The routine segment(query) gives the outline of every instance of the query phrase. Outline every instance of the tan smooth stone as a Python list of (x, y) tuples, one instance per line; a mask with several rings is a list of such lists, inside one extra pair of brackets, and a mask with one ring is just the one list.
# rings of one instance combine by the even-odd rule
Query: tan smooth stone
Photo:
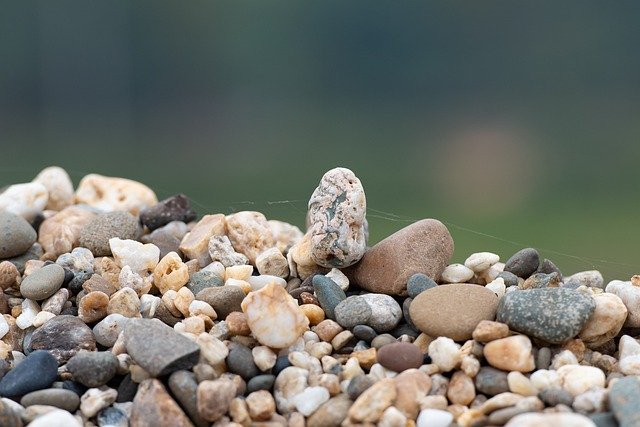
[(138, 182), (123, 178), (102, 176), (97, 174), (89, 174), (82, 178), (76, 191), (76, 203), (81, 204), (86, 204), (104, 211), (127, 211), (134, 215), (138, 215), (141, 210), (147, 207), (152, 206), (158, 203), (155, 193), (148, 187)]
[(507, 371), (530, 372), (535, 369), (535, 365), (534, 358), (532, 354), (532, 345), (530, 339), (524, 335), (516, 335), (492, 341), (485, 345), (484, 350), (484, 355), (488, 363), (495, 368)]
[(477, 341), (484, 344), (494, 340), (504, 338), (509, 335), (509, 328), (506, 324), (498, 322), (487, 320), (481, 320), (473, 331), (472, 338)]
[(610, 293), (602, 293), (593, 295), (596, 305), (595, 310), (589, 318), (578, 336), (588, 348), (594, 349), (602, 345), (617, 335), (623, 327), (627, 317), (628, 311), (621, 298), (614, 294)]
[(201, 268), (212, 262), (208, 250), (210, 238), (215, 235), (221, 235), (225, 234), (226, 226), (225, 216), (222, 214), (215, 215), (206, 215), (192, 228), (190, 232), (185, 235), (181, 241), (179, 248), (187, 259), (197, 259)]
[(235, 250), (247, 256), (251, 263), (255, 265), (257, 256), (266, 250), (275, 246), (276, 242), (270, 227), (264, 215), (260, 212), (244, 211), (227, 216), (226, 220), (227, 226), (227, 234)]
[(397, 395), (396, 388), (394, 380), (390, 378), (386, 378), (376, 383), (361, 394), (356, 400), (348, 412), (348, 416), (352, 422), (357, 423), (367, 422), (374, 423), (380, 419), (383, 413), (394, 401)]

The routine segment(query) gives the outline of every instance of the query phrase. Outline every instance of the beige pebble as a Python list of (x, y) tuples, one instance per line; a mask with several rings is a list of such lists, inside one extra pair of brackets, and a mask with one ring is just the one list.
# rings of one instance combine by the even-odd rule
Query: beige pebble
[(595, 311), (589, 318), (578, 336), (585, 344), (589, 348), (597, 348), (613, 338), (620, 332), (627, 318), (628, 311), (621, 298), (613, 293), (604, 293), (593, 295), (596, 305)]
[(438, 366), (442, 372), (447, 372), (453, 370), (461, 361), (462, 356), (460, 352), (460, 345), (456, 344), (452, 339), (445, 337), (438, 337), (428, 345), (428, 353), (432, 360), (432, 362)]
[(496, 368), (508, 371), (530, 372), (535, 369), (534, 358), (532, 352), (532, 345), (530, 339), (526, 336), (520, 335), (513, 336), (492, 341), (485, 345), (484, 350), (484, 355), (490, 365)]
[(325, 276), (331, 279), (344, 291), (348, 290), (349, 286), (349, 280), (347, 276), (340, 270), (336, 268), (332, 268)]
[(511, 418), (504, 427), (538, 427), (542, 426), (549, 427), (596, 427), (595, 423), (585, 416), (577, 413), (524, 413)]
[(246, 314), (239, 312), (232, 312), (225, 319), (227, 323), (228, 329), (231, 336), (241, 335), (242, 336), (249, 336), (251, 333), (247, 320)]
[(212, 262), (209, 253), (209, 242), (212, 236), (221, 235), (225, 235), (226, 225), (225, 216), (222, 214), (204, 215), (202, 219), (182, 238), (179, 248), (186, 258), (192, 260), (197, 260), (201, 268)]
[(72, 182), (68, 174), (63, 168), (56, 166), (52, 166), (44, 169), (36, 176), (32, 182), (41, 184), (47, 189), (48, 197), (45, 209), (59, 211), (74, 203), (74, 190)]
[(351, 421), (355, 423), (361, 422), (367, 422), (374, 423), (378, 421), (386, 409), (391, 406), (397, 395), (394, 379), (387, 378), (378, 382), (363, 392), (356, 400), (348, 411), (348, 415)]
[(474, 271), (467, 267), (458, 263), (447, 265), (442, 273), (441, 277), (442, 283), (466, 283), (474, 277)]
[(354, 336), (352, 332), (348, 330), (344, 330), (338, 334), (332, 339), (331, 343), (335, 350), (339, 350), (347, 344)]
[(189, 317), (181, 321), (184, 329), (183, 332), (189, 334), (197, 336), (205, 331), (205, 323), (203, 318), (198, 316)]
[(176, 317), (181, 317), (182, 315), (180, 311), (175, 306), (174, 301), (177, 296), (177, 292), (173, 290), (168, 290), (162, 297), (162, 301), (171, 314)]
[(303, 280), (315, 273), (322, 272), (326, 272), (329, 270), (317, 265), (312, 258), (311, 253), (311, 237), (310, 233), (306, 233), (296, 244), (292, 246), (287, 255), (287, 258), (290, 270), (290, 274)]
[(261, 275), (270, 275), (287, 279), (289, 275), (289, 266), (285, 257), (278, 248), (275, 247), (268, 249), (258, 255), (256, 259), (256, 267)]
[(251, 419), (255, 421), (266, 421), (270, 419), (275, 412), (276, 407), (274, 399), (272, 395), (268, 391), (260, 390), (249, 394), (246, 399), (246, 401)]
[(473, 339), (479, 342), (484, 344), (494, 340), (504, 338), (509, 335), (509, 328), (506, 324), (498, 322), (487, 320), (482, 320), (475, 328), (472, 335)]
[(259, 369), (264, 372), (269, 370), (275, 365), (277, 358), (277, 354), (267, 346), (257, 346), (252, 349), (252, 353), (254, 362)]
[(493, 265), (497, 263), (500, 259), (498, 255), (488, 252), (479, 252), (471, 255), (466, 259), (464, 265), (468, 268), (477, 273), (480, 273), (488, 269)]
[(169, 289), (178, 291), (188, 282), (189, 278), (188, 268), (176, 252), (170, 252), (161, 259), (153, 271), (153, 283), (163, 295)]
[(137, 317), (141, 317), (140, 311), (141, 305), (140, 300), (135, 291), (130, 288), (123, 288), (112, 295), (107, 306), (107, 314), (118, 313), (126, 317), (132, 318)]
[(217, 314), (211, 305), (203, 301), (195, 300), (189, 304), (189, 316), (204, 315), (208, 317), (212, 320), (217, 320)]
[(75, 194), (77, 204), (86, 204), (106, 212), (115, 211), (127, 211), (134, 215), (138, 215), (142, 209), (155, 205), (158, 201), (154, 192), (146, 186), (138, 182), (124, 178), (108, 177), (96, 174), (89, 174), (82, 178), (79, 184)]
[(108, 307), (110, 299), (106, 293), (98, 291), (94, 291), (88, 293), (80, 299), (78, 306), (78, 317), (86, 323), (93, 323), (98, 321), (107, 316)]
[(235, 251), (229, 239), (226, 235), (214, 235), (209, 239), (208, 250), (210, 258), (213, 262), (219, 262), (226, 267), (248, 264), (249, 262), (248, 258), (244, 255)]
[(22, 183), (8, 186), (0, 194), (0, 211), (6, 211), (22, 217), (30, 222), (39, 214), (43, 211), (48, 201), (48, 192), (44, 185), (37, 183)]
[(325, 314), (322, 308), (314, 304), (304, 304), (300, 306), (300, 308), (308, 319), (311, 326), (312, 325), (317, 325), (324, 320)]
[(343, 331), (343, 329), (338, 323), (333, 320), (329, 319), (325, 319), (315, 326), (314, 325), (313, 331), (318, 335), (320, 339), (324, 341), (329, 342), (339, 333)]
[(199, 415), (205, 420), (211, 422), (218, 420), (227, 412), (232, 401), (236, 394), (237, 388), (236, 384), (232, 380), (225, 378), (221, 378), (212, 381), (206, 380), (199, 383), (197, 389), (197, 410)]
[(253, 290), (251, 286), (247, 281), (232, 278), (228, 278), (225, 283), (225, 286), (234, 286), (240, 288), (245, 294), (245, 295), (249, 293)]
[(301, 230), (296, 226), (282, 221), (274, 220), (267, 220), (268, 224), (272, 231), (274, 238), (276, 241), (276, 247), (285, 255), (293, 245), (302, 238), (303, 234)]
[(40, 226), (38, 234), (38, 241), (42, 247), (45, 253), (43, 258), (49, 260), (53, 260), (62, 254), (71, 252), (74, 247), (78, 246), (81, 231), (96, 215), (96, 213), (87, 208), (76, 206), (69, 206), (52, 216), (44, 220)]
[(50, 312), (46, 311), (40, 311), (35, 317), (32, 323), (33, 327), (37, 328), (41, 326), (49, 320), (56, 316), (56, 315)]
[(517, 371), (512, 371), (507, 375), (508, 387), (511, 392), (525, 396), (535, 396), (538, 394), (538, 390), (533, 384), (526, 376), (521, 373)]
[(253, 266), (249, 265), (237, 265), (225, 268), (225, 273), (224, 277), (225, 281), (232, 279), (246, 281), (252, 276), (253, 270)]
[(175, 297), (173, 301), (175, 308), (185, 317), (189, 317), (190, 314), (189, 311), (190, 304), (196, 299), (191, 290), (185, 287), (181, 287), (177, 292)]
[(0, 287), (3, 290), (19, 285), (21, 281), (20, 273), (14, 264), (8, 261), (2, 261), (0, 264)]
[(605, 385), (605, 374), (599, 369), (591, 366), (573, 365), (565, 365), (557, 369), (558, 376), (563, 389), (564, 389), (574, 396), (581, 394), (592, 388), (603, 388)]
[(196, 342), (200, 347), (202, 357), (209, 363), (214, 366), (224, 362), (229, 353), (227, 346), (223, 342), (209, 334), (205, 333), (202, 333), (198, 335)]
[(245, 255), (254, 266), (258, 255), (266, 250), (275, 246), (276, 242), (270, 227), (262, 212), (244, 211), (230, 215), (226, 217), (227, 229), (227, 234), (234, 248), (239, 252)]
[(425, 373), (416, 369), (409, 369), (400, 373), (394, 378), (397, 394), (394, 406), (404, 414), (408, 418), (415, 419), (420, 411), (420, 403), (424, 397), (426, 397), (431, 388), (432, 382), (431, 378)]
[[(235, 397), (231, 402), (229, 408), (229, 414), (233, 422), (233, 423), (237, 424), (237, 427), (244, 426), (250, 426), (252, 421), (250, 416), (246, 399)], [(235, 425), (232, 427), (236, 427)]]
[(109, 243), (115, 262), (122, 268), (127, 264), (134, 272), (145, 276), (149, 272), (154, 270), (159, 260), (160, 251), (158, 247), (152, 244), (145, 244), (129, 239), (124, 240), (117, 238), (110, 238)]
[(461, 371), (455, 371), (450, 381), (449, 387), (447, 391), (447, 396), (450, 402), (454, 404), (469, 405), (476, 396), (474, 383), (473, 380)]

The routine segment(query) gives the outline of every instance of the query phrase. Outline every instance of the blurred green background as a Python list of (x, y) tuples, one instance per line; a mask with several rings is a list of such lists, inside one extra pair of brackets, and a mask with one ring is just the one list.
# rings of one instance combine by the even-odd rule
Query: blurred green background
[(92, 2), (64, 0), (5, 2), (0, 18), (0, 185), (31, 180), (42, 167), (55, 164), (64, 167), (76, 182), (89, 172), (128, 177), (149, 184), (161, 198), (181, 191), (192, 197), (198, 213), (254, 210), (303, 226), (307, 200), (325, 170), (340, 165), (353, 169), (366, 187), (372, 243), (416, 219), (433, 216), (449, 223), (456, 245), (455, 261), (463, 261), (472, 251), (491, 250), (505, 259), (522, 246), (536, 246), (568, 273), (597, 267), (611, 280), (640, 272), (638, 183), (640, 179), (640, 3), (635, 1), (487, 1), (389, 2), (367, 1), (137, 1)]

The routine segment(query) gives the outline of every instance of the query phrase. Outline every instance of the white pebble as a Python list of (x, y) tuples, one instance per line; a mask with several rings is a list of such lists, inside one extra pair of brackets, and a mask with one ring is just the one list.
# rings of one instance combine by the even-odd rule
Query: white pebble
[(7, 211), (23, 217), (28, 221), (32, 221), (36, 216), (44, 210), (48, 200), (48, 191), (41, 183), (24, 183), (9, 186), (5, 191), (0, 194), (0, 211)]
[(499, 256), (495, 254), (488, 252), (479, 252), (471, 255), (467, 258), (464, 264), (466, 267), (472, 270), (477, 273), (480, 273), (488, 269), (499, 261)]
[(428, 353), (432, 360), (432, 362), (438, 366), (442, 372), (447, 372), (452, 370), (460, 363), (461, 359), (460, 345), (456, 344), (453, 340), (447, 337), (439, 337), (429, 344)]
[(503, 278), (499, 277), (494, 280), (486, 285), (485, 287), (491, 290), (492, 291), (500, 298), (505, 295), (506, 291), (506, 286)]
[(455, 263), (447, 266), (444, 270), (441, 276), (441, 280), (445, 283), (465, 283), (474, 277), (474, 271), (467, 267), (459, 263)]
[(326, 388), (319, 386), (305, 388), (303, 392), (294, 396), (291, 400), (297, 410), (305, 416), (309, 416), (313, 413), (324, 403), (329, 400), (330, 396), (329, 392)]
[(566, 365), (559, 368), (557, 371), (563, 390), (564, 389), (574, 396), (581, 394), (592, 388), (603, 388), (605, 385), (605, 376), (603, 371), (598, 368), (592, 366), (572, 365)]
[(146, 276), (149, 271), (153, 271), (159, 261), (160, 253), (160, 249), (153, 244), (145, 244), (132, 240), (126, 239), (112, 238), (108, 241), (116, 263), (122, 268), (127, 264), (133, 272)]
[(261, 275), (257, 276), (250, 276), (245, 280), (250, 284), (253, 291), (256, 291), (261, 289), (270, 283), (274, 283), (281, 286), (285, 287), (287, 283), (284, 279), (276, 276), (268, 275)]
[(325, 275), (327, 277), (331, 279), (344, 291), (348, 290), (349, 286), (349, 280), (347, 276), (340, 270), (334, 267), (330, 272)]
[(32, 325), (37, 328), (41, 326), (45, 323), (52, 318), (57, 316), (55, 314), (47, 311), (40, 311), (35, 317), (33, 321)]
[(217, 314), (211, 305), (203, 301), (195, 300), (190, 303), (188, 310), (190, 316), (196, 316), (202, 314), (208, 317), (213, 320), (217, 319)]
[(29, 299), (25, 299), (22, 303), (22, 312), (16, 320), (16, 324), (19, 328), (24, 330), (33, 325), (33, 323), (37, 315), (40, 311), (40, 307), (36, 302)]
[(416, 427), (447, 427), (451, 424), (453, 420), (453, 416), (450, 412), (442, 410), (434, 409), (425, 409), (419, 412), (416, 422)]
[(5, 316), (0, 315), (0, 339), (4, 337), (9, 331), (10, 328), (9, 325), (4, 317)]
[(640, 344), (635, 339), (628, 335), (623, 335), (620, 340), (619, 345), (619, 368), (622, 373), (626, 375), (640, 375)]
[(82, 423), (70, 413), (64, 410), (55, 409), (38, 417), (27, 425), (30, 427), (82, 427)]
[(555, 388), (560, 388), (560, 380), (557, 371), (553, 370), (546, 370), (542, 369), (534, 372), (530, 376), (530, 380), (535, 387), (540, 391)]

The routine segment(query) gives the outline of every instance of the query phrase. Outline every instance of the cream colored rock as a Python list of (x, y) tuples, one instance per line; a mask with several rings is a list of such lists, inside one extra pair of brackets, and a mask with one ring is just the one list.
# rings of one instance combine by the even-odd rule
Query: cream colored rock
[(16, 266), (12, 263), (8, 261), (2, 261), (0, 264), (0, 287), (3, 290), (19, 285), (21, 282), (21, 276), (19, 271)]
[(202, 333), (198, 335), (196, 342), (200, 347), (202, 357), (213, 366), (219, 365), (224, 362), (229, 353), (227, 346), (223, 342), (211, 335), (206, 333)]
[(556, 388), (560, 388), (561, 386), (560, 380), (556, 370), (548, 370), (542, 369), (536, 371), (532, 373), (529, 379), (534, 386), (539, 391)]
[(153, 271), (153, 280), (154, 284), (163, 295), (168, 289), (179, 291), (189, 280), (189, 275), (188, 268), (185, 263), (183, 263), (179, 255), (175, 252), (170, 252), (163, 257), (155, 267)]
[(253, 270), (253, 266), (249, 265), (239, 265), (237, 266), (228, 267), (225, 269), (224, 280), (226, 281), (232, 279), (246, 281), (252, 276)]
[(619, 345), (619, 370), (626, 375), (640, 375), (640, 343), (629, 335), (623, 335), (620, 340)]
[(507, 376), (508, 385), (511, 392), (525, 396), (535, 396), (538, 394), (538, 390), (533, 384), (530, 379), (521, 373), (517, 371), (511, 371)]
[(291, 345), (308, 329), (309, 321), (295, 301), (284, 288), (272, 283), (257, 291), (251, 292), (241, 303), (242, 310), (247, 316), (247, 321), (254, 337), (263, 345), (273, 348), (284, 348)]
[(507, 392), (503, 392), (489, 399), (479, 406), (479, 411), (484, 414), (488, 414), (497, 410), (509, 407), (514, 406), (524, 399), (526, 398), (518, 394)]
[(189, 317), (189, 308), (191, 303), (195, 300), (195, 296), (189, 289), (185, 287), (181, 287), (177, 292), (177, 294), (173, 302), (177, 310), (179, 310), (184, 317)]
[(495, 264), (499, 262), (499, 256), (495, 254), (488, 252), (479, 252), (471, 255), (466, 259), (464, 265), (476, 273), (480, 273), (488, 269)]
[(160, 251), (158, 247), (152, 244), (145, 244), (132, 240), (124, 240), (117, 238), (110, 238), (109, 243), (114, 259), (119, 267), (129, 266), (133, 272), (145, 276), (148, 272), (153, 271), (159, 261)]
[(138, 215), (144, 208), (152, 206), (159, 202), (154, 192), (148, 187), (141, 183), (124, 178), (114, 177), (109, 177), (96, 174), (89, 174), (82, 178), (76, 191), (76, 203), (81, 204), (86, 204), (106, 212), (115, 211), (127, 211), (134, 215)]
[(289, 275), (289, 269), (287, 260), (277, 247), (268, 249), (257, 256), (255, 263), (259, 273), (262, 275), (270, 275), (280, 277), (286, 279)]
[(640, 327), (640, 285), (633, 284), (631, 281), (612, 280), (605, 288), (605, 292), (617, 295), (622, 301), (627, 308), (628, 312), (624, 327), (632, 328), (636, 328)]
[(503, 278), (496, 278), (496, 279), (490, 282), (485, 286), (486, 288), (491, 290), (500, 298), (505, 295), (506, 291), (506, 285)]
[(452, 377), (447, 392), (448, 400), (453, 404), (458, 404), (467, 406), (477, 397), (473, 380), (461, 371), (456, 371)]
[(251, 286), (252, 290), (257, 290), (261, 289), (268, 284), (273, 282), (280, 286), (284, 287), (288, 284), (284, 279), (279, 277), (267, 275), (260, 275), (258, 276), (249, 276), (246, 280)]
[(129, 318), (136, 318), (141, 317), (140, 308), (141, 310), (141, 303), (139, 297), (133, 289), (129, 288), (122, 288), (111, 296), (107, 307), (107, 314), (117, 313)]
[(5, 189), (0, 195), (0, 211), (7, 211), (22, 217), (31, 222), (38, 214), (42, 213), (48, 201), (48, 191), (41, 183), (24, 183), (22, 184), (14, 184)]
[(488, 363), (495, 368), (508, 371), (530, 372), (535, 369), (534, 357), (532, 353), (532, 345), (530, 339), (524, 335), (516, 335), (510, 337), (494, 340), (486, 344), (484, 348), (484, 355)]
[(622, 328), (626, 320), (628, 311), (622, 300), (617, 295), (610, 293), (602, 293), (593, 295), (596, 305), (595, 310), (589, 318), (578, 336), (584, 343), (588, 347), (593, 349), (602, 345), (616, 336)]
[(257, 346), (252, 349), (252, 353), (254, 362), (258, 368), (262, 371), (267, 371), (272, 368), (275, 364), (277, 359), (277, 354), (272, 350), (268, 347), (264, 346)]
[(375, 423), (381, 418), (384, 411), (391, 406), (397, 395), (394, 379), (387, 378), (377, 382), (372, 386), (363, 392), (356, 400), (351, 407), (348, 412), (349, 419), (354, 423), (365, 423), (363, 422)]
[(407, 417), (400, 411), (393, 406), (391, 406), (384, 411), (380, 420), (379, 419), (378, 427), (402, 427), (406, 426), (407, 422)]
[(212, 235), (209, 241), (208, 248), (209, 256), (212, 261), (218, 261), (226, 267), (248, 264), (250, 260), (244, 255), (235, 251), (229, 239), (226, 235)]
[(151, 289), (153, 280), (152, 276), (143, 277), (139, 274), (134, 272), (129, 265), (125, 265), (120, 271), (118, 278), (119, 283), (121, 288), (130, 288), (136, 291), (137, 295), (141, 297), (143, 295), (148, 293)]
[(349, 286), (349, 281), (348, 277), (337, 268), (333, 268), (330, 272), (325, 275), (327, 277), (331, 279), (344, 291), (348, 290)]
[(577, 413), (525, 413), (513, 417), (504, 427), (539, 427), (543, 426), (548, 427), (596, 427), (596, 424), (587, 417)]
[(195, 300), (190, 303), (188, 308), (189, 316), (196, 316), (203, 315), (208, 317), (212, 320), (217, 319), (217, 314), (211, 305), (203, 301)]
[(40, 307), (36, 302), (29, 299), (25, 299), (22, 301), (21, 308), (22, 310), (20, 315), (16, 319), (16, 324), (19, 328), (23, 330), (28, 328), (32, 326), (36, 318), (37, 314), (41, 311)]
[(270, 227), (266, 219), (262, 213), (250, 211), (245, 211), (226, 216), (227, 228), (227, 234), (235, 250), (247, 256), (251, 264), (255, 264), (259, 254), (268, 249), (275, 246), (276, 242)]
[(474, 277), (474, 271), (467, 267), (461, 264), (457, 263), (448, 265), (442, 272), (441, 279), (443, 283), (466, 283)]
[(295, 410), (295, 405), (292, 400), (297, 395), (303, 391), (308, 385), (309, 372), (304, 369), (292, 366), (290, 366), (281, 371), (277, 377), (274, 384), (274, 396), (279, 414), (289, 414)]
[(432, 385), (432, 381), (429, 375), (417, 369), (408, 369), (398, 374), (394, 378), (397, 394), (394, 406), (402, 412), (407, 418), (415, 419), (419, 413), (420, 407), (420, 402), (429, 392)]
[(72, 182), (68, 174), (62, 167), (52, 166), (44, 169), (37, 175), (33, 182), (42, 184), (47, 189), (49, 197), (45, 209), (59, 211), (73, 204), (74, 202), (74, 190)]
[(315, 273), (329, 271), (326, 269), (316, 264), (311, 255), (311, 237), (310, 233), (306, 233), (296, 244), (292, 246), (287, 255), (291, 276), (298, 277), (303, 280)]
[(276, 241), (276, 246), (280, 251), (281, 253), (286, 254), (292, 246), (300, 240), (304, 233), (296, 226), (282, 221), (274, 220), (267, 220), (268, 224)]
[(438, 337), (428, 345), (428, 353), (432, 360), (432, 362), (438, 366), (442, 372), (447, 372), (453, 370), (461, 362), (462, 356), (460, 349), (460, 345), (456, 344), (452, 339), (445, 337)]
[(45, 253), (44, 256), (46, 260), (53, 260), (65, 253), (71, 252), (73, 248), (77, 247), (80, 235), (80, 231), (95, 217), (96, 213), (90, 209), (80, 206), (70, 206), (43, 221), (40, 227), (38, 235), (38, 241), (41, 245)]
[(581, 394), (592, 388), (603, 388), (605, 385), (605, 376), (602, 370), (592, 366), (574, 365), (563, 365), (557, 371), (562, 388), (574, 396)]
[(191, 231), (182, 238), (179, 248), (186, 258), (197, 260), (202, 268), (212, 262), (209, 252), (209, 243), (212, 236), (217, 236), (224, 235), (226, 230), (226, 222), (224, 214), (217, 214), (215, 215), (206, 215), (193, 227)]

